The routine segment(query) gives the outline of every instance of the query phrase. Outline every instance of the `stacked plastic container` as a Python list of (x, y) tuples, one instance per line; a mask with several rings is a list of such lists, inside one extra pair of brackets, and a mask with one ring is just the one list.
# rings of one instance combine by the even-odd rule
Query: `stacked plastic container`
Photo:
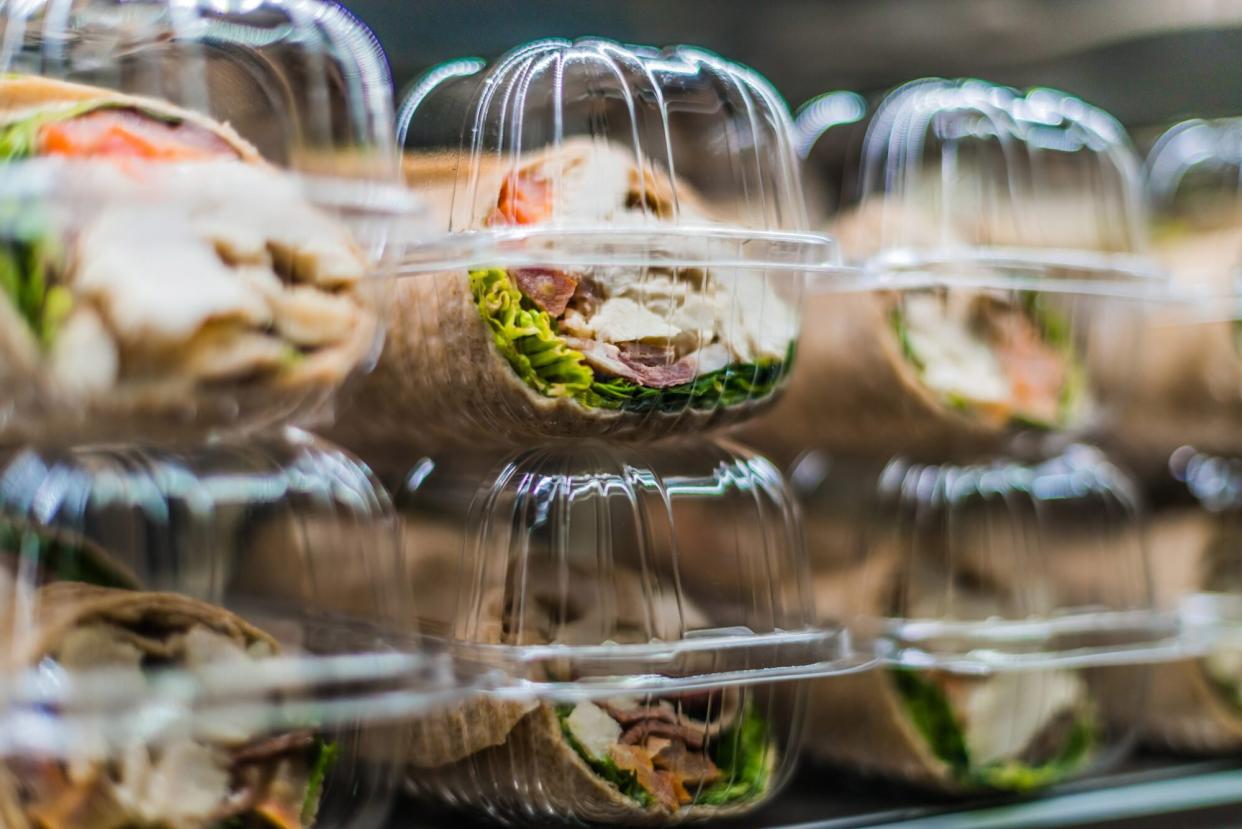
[(1178, 615), (1185, 630), (1185, 658), (1156, 668), (1151, 707), (1141, 724), (1147, 740), (1163, 748), (1198, 754), (1238, 754), (1242, 749), (1242, 714), (1238, 665), (1242, 552), (1236, 532), (1239, 503), (1239, 416), (1242, 399), (1238, 331), (1239, 309), (1237, 277), (1242, 238), (1239, 234), (1239, 173), (1242, 168), (1242, 125), (1235, 119), (1187, 121), (1169, 130), (1154, 145), (1146, 165), (1146, 185), (1153, 212), (1154, 251), (1168, 271), (1182, 300), (1151, 315), (1143, 335), (1149, 342), (1133, 385), (1130, 413), (1109, 438), (1139, 473), (1152, 505), (1151, 553), (1157, 602), (1163, 610)]
[(1043, 89), (1024, 94), (982, 82), (930, 80), (911, 83), (888, 96), (870, 116), (860, 153), (856, 190), (829, 225), (871, 288), (842, 295), (830, 283), (812, 288), (805, 306), (803, 337), (789, 392), (773, 412), (747, 428), (744, 437), (789, 463), (802, 511), (821, 615), (846, 591), (862, 604), (851, 627), (881, 660), (876, 670), (815, 683), (807, 748), (828, 765), (953, 793), (1038, 790), (1113, 763), (1131, 743), (1147, 700), (1147, 663), (1176, 648), (1176, 623), (1154, 611), (1135, 487), (1098, 452), (1072, 442), (1108, 421), (1120, 399), (1101, 391), (1100, 368), (1123, 372), (1133, 364), (1147, 295), (1161, 284), (1156, 268), (1142, 257), (1145, 228), (1138, 163), (1122, 130), (1110, 117), (1070, 96)]
[(415, 795), (504, 821), (659, 825), (745, 814), (767, 803), (790, 775), (805, 730), (805, 676), (856, 670), (869, 656), (855, 652), (843, 624), (818, 622), (793, 504), (780, 473), (765, 460), (706, 433), (752, 416), (774, 401), (791, 367), (806, 274), (834, 264), (833, 243), (807, 231), (789, 113), (769, 84), (747, 68), (690, 47), (656, 50), (591, 39), (542, 41), (514, 50), (491, 64), (464, 60), (439, 66), (414, 86), (399, 115), (406, 181), (430, 206), (452, 242), (407, 254), (393, 288), (388, 338), (375, 370), (361, 378), (331, 433), (361, 450), (396, 492), (419, 629), (442, 638), (459, 656), (505, 675), (510, 685), (409, 730), (408, 781)]
[(402, 760), (393, 725), (459, 702), (468, 676), (414, 638), (392, 502), (359, 460), (285, 425), (323, 410), (346, 378), (372, 362), (381, 338), (380, 296), (396, 227), (425, 234), (426, 222), (397, 182), (388, 69), (368, 32), (336, 6), (305, 0), (214, 3), (84, 1), (6, 4), (0, 10), (0, 411), (4, 456), (0, 468), (0, 824), (8, 829), (143, 826), (212, 827), (377, 826), (396, 794)]

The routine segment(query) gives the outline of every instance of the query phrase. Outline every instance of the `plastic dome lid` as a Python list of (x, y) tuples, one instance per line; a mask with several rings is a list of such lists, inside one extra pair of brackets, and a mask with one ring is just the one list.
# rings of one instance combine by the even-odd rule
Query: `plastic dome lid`
[(829, 238), (808, 234), (789, 114), (772, 88), (751, 70), (687, 47), (658, 51), (600, 40), (550, 40), (521, 47), (484, 69), (479, 62), (458, 61), (432, 70), (409, 94), (400, 116), (406, 180), (429, 203), (451, 240), (406, 253), (396, 285), (386, 351), (357, 394), (362, 404), (343, 418), (340, 440), (383, 445), (408, 434), (412, 421), (432, 448), (493, 445), (503, 452), (549, 439), (607, 437), (639, 441), (712, 428), (750, 415), (775, 397), (791, 366), (805, 277), (811, 269), (833, 264), (836, 250)]
[[(812, 692), (811, 723), (838, 738), (815, 741), (811, 751), (834, 761), (936, 788), (1026, 790), (1045, 787), (1115, 757), (1130, 740), (1146, 699), (1146, 664), (1178, 652), (1175, 620), (1153, 611), (1142, 530), (1132, 485), (1094, 450), (1076, 447), (1056, 459), (1031, 466), (1006, 461), (970, 466), (926, 466), (898, 460), (883, 464), (808, 454), (792, 475), (802, 505), (818, 600), (855, 605), (863, 638), (873, 636), (883, 667), (876, 672), (824, 682)], [(842, 730), (844, 723), (864, 720), (874, 725), (869, 732)]]
[[(410, 781), (423, 794), (484, 810), (492, 816), (655, 824), (724, 817), (750, 811), (770, 798), (791, 771), (801, 731), (801, 683), (783, 680), (856, 669), (867, 661), (855, 653), (842, 626), (816, 627), (793, 510), (779, 475), (765, 460), (716, 443), (661, 445), (646, 451), (588, 443), (536, 448), (476, 466), (426, 461), (413, 468), (396, 500), (405, 524), (407, 569), (427, 631), (444, 636), (460, 652), (506, 673), (513, 692), (464, 707), (416, 736), (412, 755), (421, 759)], [(638, 771), (635, 786), (608, 772), (609, 761)]]
[(399, 115), (399, 135), (406, 151), (406, 177), (416, 189), (429, 193), (450, 230), (484, 232), (500, 249), (483, 255), (506, 266), (528, 260), (532, 265), (737, 266), (796, 269), (833, 262), (831, 242), (808, 234), (789, 111), (777, 92), (758, 73), (706, 51), (685, 46), (659, 50), (588, 38), (574, 41), (540, 40), (514, 50), (485, 68), (481, 62), (457, 61), (433, 69), (409, 92)]
[[(385, 55), (373, 33), (340, 5), (318, 0), (257, 0), (253, 2), (194, 2), (91, 0), (7, 4), (0, 19), (3, 41), (0, 70), (10, 73), (2, 100), (6, 109), (98, 97), (96, 92), (63, 84), (83, 84), (120, 94), (162, 101), (230, 126), (268, 161), (290, 169), (391, 180), (395, 172), (391, 76)], [(76, 137), (88, 148), (86, 131)]]
[[(502, 460), (427, 461), (415, 467), (396, 497), (405, 525), (407, 568), (415, 591), (427, 592), (425, 603), (415, 603), (428, 632), (461, 643), (480, 646), (517, 675), (534, 683), (616, 681), (635, 673), (634, 682), (722, 682), (742, 670), (758, 680), (824, 662), (854, 659), (847, 639), (814, 628), (795, 516), (779, 473), (764, 459), (722, 443), (660, 444), (650, 450), (591, 443), (550, 446), (513, 454)], [(436, 579), (420, 578), (419, 571), (436, 571)]]
[(1049, 89), (1034, 89), (1026, 93), (976, 80), (923, 79), (897, 89), (879, 106), (870, 124), (863, 149), (861, 193), (857, 210), (836, 224), (845, 253), (853, 260), (878, 258), (898, 266), (983, 259), (998, 267), (1011, 260), (1031, 268), (1041, 263), (1085, 270), (1148, 270), (1126, 256), (1143, 252), (1146, 238), (1138, 160), (1122, 127), (1110, 116), (1072, 96)]
[[(333, 448), (294, 433), (283, 439), (154, 453), (113, 448), (15, 451), (0, 471), (0, 666), (0, 808), (20, 826), (62, 815), (66, 825), (83, 825), (71, 807), (83, 797), (118, 820), (198, 820), (272, 813), (291, 826), (366, 826), (393, 801), (401, 747), (392, 725), (454, 703), (477, 682), (444, 655), (412, 648), (408, 623), (398, 632), (384, 625), (406, 614), (392, 504), (360, 463)], [(151, 779), (167, 774), (176, 780), (175, 797)]]

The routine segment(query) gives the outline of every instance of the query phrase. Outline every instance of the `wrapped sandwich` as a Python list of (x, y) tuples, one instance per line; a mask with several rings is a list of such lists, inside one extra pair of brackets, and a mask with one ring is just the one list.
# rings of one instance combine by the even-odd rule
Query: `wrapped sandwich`
[(857, 293), (811, 293), (804, 311), (812, 319), (799, 344), (799, 369), (777, 409), (744, 430), (744, 438), (779, 456), (790, 457), (807, 448), (886, 455), (901, 452), (946, 458), (994, 449), (1019, 429), (1060, 430), (1077, 423), (1089, 406), (1083, 356), (1073, 337), (1070, 311), (1054, 297), (1036, 292), (943, 285), (919, 289)]
[[(503, 242), (494, 261), (459, 271), (410, 276), (399, 280), (389, 341), (374, 375), (364, 380), (353, 410), (340, 425), (341, 433), (382, 442), (387, 434), (408, 438), (412, 422), (430, 443), (511, 445), (541, 437), (611, 435), (626, 438), (657, 436), (737, 420), (771, 398), (789, 368), (797, 321), (789, 296), (773, 289), (777, 278), (758, 270), (648, 264), (505, 266)], [(437, 201), (441, 213), (460, 226), (485, 227), (503, 239), (505, 232), (589, 230), (606, 246), (609, 233), (646, 232), (652, 236), (710, 222), (687, 188), (649, 161), (640, 162), (618, 145), (571, 140), (552, 149), (487, 165), (445, 156), (406, 165), (411, 186)], [(441, 162), (457, 173), (436, 172)]]
[[(471, 804), (511, 814), (531, 814), (590, 822), (647, 825), (716, 818), (751, 810), (771, 792), (779, 760), (768, 697), (757, 689), (726, 686), (709, 690), (601, 698), (480, 699), (412, 726), (410, 741), (411, 783), (417, 791), (461, 804)], [(554, 589), (529, 582), (529, 603), (515, 603), (498, 594), (486, 598), (470, 638), (478, 644), (539, 646), (551, 642), (552, 631), (559, 631), (559, 642), (598, 629), (605, 608), (584, 603), (567, 606), (556, 598)], [(630, 618), (644, 605), (637, 597), (632, 604), (617, 607), (616, 644), (632, 644), (651, 619)], [(696, 609), (669, 605), (656, 622), (671, 640), (680, 625), (701, 626)], [(637, 574), (618, 572), (622, 594), (641, 590)], [(552, 668), (543, 680), (573, 680)]]
[(1163, 747), (1185, 752), (1215, 754), (1242, 751), (1242, 627), (1239, 623), (1239, 597), (1242, 593), (1242, 567), (1238, 566), (1242, 540), (1242, 524), (1235, 512), (1210, 513), (1201, 509), (1172, 508), (1153, 518), (1150, 536), (1155, 587), (1161, 607), (1181, 612), (1201, 654), (1196, 658), (1164, 663), (1153, 668), (1151, 703), (1145, 712), (1143, 730), (1147, 740)]
[(344, 227), (309, 203), (299, 186), (266, 164), (230, 127), (164, 102), (35, 77), (8, 76), (0, 80), (0, 159), (12, 172), (0, 198), (0, 376), (9, 388), (10, 427), (18, 433), (46, 434), (62, 427), (106, 435), (194, 422), (251, 425), (283, 418), (338, 385), (372, 351), (377, 333), (374, 317), (359, 291), (368, 264)]
[[(105, 734), (72, 733), (63, 755), (47, 756), (31, 753), (0, 759), (0, 816), (6, 829), (108, 829), (121, 826), (174, 826), (183, 829), (218, 829), (248, 827), (299, 829), (313, 825), (325, 776), (333, 761), (334, 749), (309, 730), (267, 735), (259, 723), (233, 718), (200, 722), (194, 729), (112, 746)], [(273, 657), (278, 648), (273, 638), (225, 610), (178, 595), (114, 590), (69, 581), (42, 586), (31, 597), (35, 609), (28, 619), (11, 606), (3, 621), (3, 664), (8, 674), (25, 669), (62, 683), (85, 672), (106, 672), (113, 687), (124, 687), (141, 697), (168, 670), (196, 671), (223, 665), (241, 666)]]
[[(1052, 668), (1018, 669), (998, 672), (964, 671), (938, 667), (883, 666), (870, 671), (815, 681), (810, 692), (809, 751), (822, 759), (868, 774), (891, 777), (917, 786), (955, 793), (983, 790), (1025, 792), (1045, 788), (1084, 771), (1102, 747), (1102, 721), (1092, 688), (1080, 671)], [(838, 607), (857, 598), (839, 596), (843, 584), (861, 585), (872, 604), (871, 616), (887, 616), (903, 585), (912, 596), (919, 594), (918, 582), (924, 581), (926, 597), (944, 589), (945, 573), (924, 563), (901, 562), (897, 556), (881, 556), (861, 565), (861, 573), (836, 572), (819, 578), (817, 589), (822, 606)], [(955, 614), (981, 619), (1002, 615), (1002, 602), (985, 585), (963, 582), (952, 587)], [(934, 619), (944, 610), (933, 601), (926, 607), (910, 604), (907, 617)]]

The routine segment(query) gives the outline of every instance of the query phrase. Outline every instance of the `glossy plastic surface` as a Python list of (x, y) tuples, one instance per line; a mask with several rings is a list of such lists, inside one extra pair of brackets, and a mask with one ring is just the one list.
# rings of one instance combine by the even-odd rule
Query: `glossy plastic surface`
[(417, 647), (408, 622), (397, 636), (386, 625), (408, 613), (392, 504), (361, 464), (332, 447), (293, 433), (262, 442), (154, 452), (108, 448), (12, 451), (0, 472), (0, 665), (0, 811), (7, 827), (45, 826), (84, 829), (145, 821), (203, 828), (232, 820), (263, 820), (280, 827), (365, 827), (379, 824), (396, 790), (401, 748), (392, 724), (460, 701), (462, 682), (449, 658)]
[(1238, 331), (1242, 312), (1237, 277), (1242, 258), (1242, 213), (1238, 182), (1242, 164), (1242, 123), (1235, 119), (1187, 121), (1168, 130), (1155, 144), (1146, 163), (1146, 188), (1152, 208), (1153, 251), (1181, 299), (1154, 307), (1143, 335), (1149, 345), (1140, 353), (1140, 363), (1115, 382), (1130, 384), (1133, 405), (1113, 437), (1129, 461), (1149, 476), (1162, 476), (1172, 452), (1187, 444), (1206, 452), (1233, 454), (1242, 450), (1237, 427), (1242, 421), (1242, 369)]
[(395, 229), (414, 245), (429, 232), (413, 201), (398, 185), (390, 80), (384, 55), (368, 30), (336, 4), (305, 0), (194, 4), (156, 1), (74, 0), (6, 4), (0, 12), (0, 159), (4, 174), (0, 218), (5, 274), (0, 307), (8, 334), (0, 346), (0, 374), (10, 392), (0, 399), (5, 439), (149, 439), (252, 429), (290, 421), (318, 410), (347, 376), (374, 361), (382, 331), (375, 318), (375, 275), (385, 273)]
[(804, 559), (790, 501), (778, 472), (758, 457), (718, 444), (663, 445), (639, 450), (591, 444), (545, 447), (477, 463), (426, 461), (413, 467), (397, 497), (407, 539), (407, 567), (425, 629), (445, 637), (470, 658), (502, 670), (514, 684), (511, 696), (468, 706), (414, 736), (412, 784), (417, 792), (510, 821), (576, 820), (657, 825), (749, 812), (770, 798), (790, 773), (801, 735), (802, 676), (855, 670), (864, 664), (841, 625), (816, 627)]
[(1053, 460), (1029, 466), (1003, 460), (971, 466), (927, 466), (897, 460), (887, 463), (808, 454), (791, 474), (804, 510), (808, 551), (821, 610), (849, 602), (857, 609), (859, 638), (873, 641), (883, 664), (878, 671), (818, 682), (812, 692), (811, 722), (824, 735), (808, 747), (821, 758), (859, 770), (945, 791), (1040, 789), (1116, 760), (1134, 738), (1133, 718), (1142, 714), (1147, 697), (1147, 663), (1175, 656), (1180, 645), (1175, 617), (1154, 612), (1134, 486), (1094, 450), (1078, 447)]
[(1198, 754), (1235, 754), (1242, 749), (1242, 703), (1238, 668), (1242, 651), (1242, 539), (1239, 507), (1242, 503), (1242, 463), (1235, 459), (1206, 455), (1186, 447), (1174, 453), (1169, 468), (1183, 495), (1152, 514), (1150, 544), (1157, 604), (1163, 611), (1178, 614), (1185, 631), (1186, 659), (1158, 666), (1154, 675), (1152, 704), (1143, 723), (1147, 740), (1162, 747)]
[(406, 181), (430, 203), (440, 227), (452, 233), (451, 251), (413, 251), (404, 259), (387, 349), (349, 427), (379, 442), (392, 438), (411, 415), (420, 421), (423, 442), (513, 448), (541, 438), (614, 436), (635, 441), (708, 428), (746, 416), (774, 397), (791, 363), (804, 279), (809, 268), (833, 264), (836, 250), (829, 239), (808, 233), (789, 115), (783, 100), (758, 73), (689, 46), (659, 50), (586, 39), (539, 41), (516, 49), (489, 65), (460, 60), (434, 69), (412, 88), (400, 113)]
[(1084, 253), (1134, 254), (1142, 252), (1145, 243), (1140, 164), (1123, 128), (1110, 115), (1068, 94), (1045, 88), (1021, 92), (978, 80), (947, 80), (932, 78), (909, 83), (887, 96), (870, 121), (862, 153), (862, 171), (857, 208), (834, 224), (848, 258), (859, 261), (876, 257), (900, 269), (927, 259), (1011, 258), (1078, 262), (1095, 260)]

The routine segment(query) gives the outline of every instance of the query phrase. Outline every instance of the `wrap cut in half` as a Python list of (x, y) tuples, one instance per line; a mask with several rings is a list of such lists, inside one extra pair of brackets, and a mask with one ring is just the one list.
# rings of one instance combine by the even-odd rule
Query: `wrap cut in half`
[[(300, 829), (313, 825), (323, 781), (335, 751), (309, 731), (260, 734), (261, 721), (249, 723), (241, 716), (202, 722), (190, 732), (111, 745), (105, 734), (77, 732), (67, 735), (65, 755), (20, 754), (0, 760), (0, 816), (6, 829), (114, 829), (121, 826), (166, 826), (178, 829), (217, 829), (221, 827)], [(178, 595), (117, 590), (70, 582), (57, 582), (38, 589), (32, 596), (34, 611), (22, 617), (14, 610), (0, 623), (7, 648), (0, 662), (8, 673), (23, 670), (50, 672), (107, 671), (111, 686), (131, 691), (136, 699), (151, 691), (152, 671), (191, 670), (222, 664), (238, 665), (269, 658), (277, 652), (275, 640), (226, 610)]]
[[(531, 821), (552, 819), (627, 825), (658, 825), (719, 818), (752, 810), (774, 790), (779, 756), (774, 733), (778, 715), (759, 689), (727, 686), (708, 690), (597, 699), (542, 699), (480, 698), (414, 725), (409, 741), (410, 785), (418, 794)], [(598, 628), (603, 608), (553, 602), (552, 584), (521, 601), (495, 592), (485, 597), (471, 635), (473, 643), (515, 647), (550, 643), (555, 629), (557, 643), (575, 642)], [(625, 618), (638, 612), (641, 603), (628, 607), (618, 602), (619, 619), (612, 640), (625, 645), (651, 619)], [(692, 608), (670, 606), (659, 609), (665, 625), (679, 625)], [(641, 588), (637, 575), (621, 572), (621, 594)], [(552, 676), (556, 668), (545, 679), (573, 680), (572, 676)]]
[(741, 430), (744, 440), (786, 460), (809, 448), (887, 457), (897, 453), (932, 456), (939, 460), (995, 450), (1018, 428), (1061, 429), (1074, 424), (1086, 407), (1083, 361), (1072, 339), (1066, 310), (1048, 294), (944, 285), (896, 292), (876, 290), (856, 293), (812, 292), (807, 296), (796, 369), (778, 406)]
[[(866, 775), (886, 777), (919, 787), (954, 794), (982, 791), (1027, 792), (1045, 788), (1084, 771), (1098, 752), (1101, 730), (1093, 689), (1079, 672), (1054, 668), (984, 673), (964, 673), (941, 669), (882, 666), (868, 671), (814, 681), (809, 692), (807, 749), (821, 760)], [(882, 620), (893, 613), (900, 591), (908, 591), (907, 617), (939, 619), (945, 574), (940, 567), (886, 553), (816, 577), (818, 606), (830, 608), (869, 606), (862, 617)], [(952, 587), (956, 615), (986, 620), (1001, 607), (986, 585), (965, 581)]]
[[(1158, 664), (1153, 669), (1151, 699), (1142, 727), (1147, 741), (1159, 746), (1188, 753), (1215, 754), (1242, 752), (1242, 633), (1242, 624), (1224, 613), (1210, 621), (1206, 650), (1199, 658)], [(1205, 511), (1173, 509), (1153, 518), (1149, 535), (1155, 589), (1160, 607), (1174, 610), (1195, 598), (1234, 601), (1242, 592), (1242, 518), (1236, 514), (1212, 514)]]
[(346, 227), (310, 204), (298, 183), (269, 165), (228, 126), (157, 100), (121, 95), (108, 90), (25, 76), (0, 78), (0, 164), (30, 166), (49, 174), (37, 190), (0, 193), (0, 376), (17, 402), (16, 431), (28, 426), (42, 434), (63, 428), (133, 431), (146, 418), (174, 423), (279, 420), (314, 394), (335, 388), (374, 348), (379, 326), (359, 290), (368, 264)]
[[(505, 267), (506, 242), (477, 255), (478, 265), (467, 270), (406, 275), (398, 280), (385, 350), (375, 371), (360, 380), (353, 407), (339, 419), (334, 437), (352, 446), (408, 440), (446, 446), (515, 446), (536, 438), (601, 436), (635, 440), (738, 421), (772, 398), (789, 368), (798, 320), (790, 296), (777, 291), (779, 277), (759, 270), (620, 264), (582, 265)], [(555, 148), (519, 158), (489, 159), (477, 164), (451, 153), (406, 159), (408, 184), (427, 198), (450, 229), (486, 229), (483, 238), (546, 232), (555, 248), (557, 233), (591, 229), (602, 240), (611, 228), (655, 234), (686, 233), (713, 223), (686, 186), (614, 145), (572, 139)]]

